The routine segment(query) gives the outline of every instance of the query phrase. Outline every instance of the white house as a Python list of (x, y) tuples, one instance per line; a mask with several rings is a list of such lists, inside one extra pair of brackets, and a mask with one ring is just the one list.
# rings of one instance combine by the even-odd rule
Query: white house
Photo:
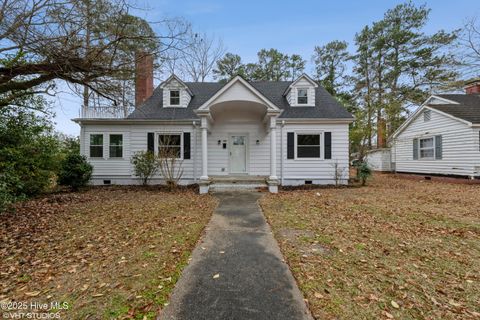
[(392, 166), (397, 172), (406, 172), (426, 174), (453, 175), (471, 177), (469, 178), (480, 177), (480, 80), (467, 85), (467, 94), (448, 94), (434, 95), (428, 98), (422, 106), (406, 120), (390, 138)]
[[(182, 184), (200, 183), (200, 192), (208, 192), (209, 188), (221, 183), (241, 183), (255, 181), (269, 186), (270, 192), (276, 192), (278, 185), (325, 184), (335, 183), (335, 167), (344, 168), (340, 179), (343, 184), (348, 182), (349, 149), (348, 128), (354, 117), (321, 87), (306, 75), (302, 75), (294, 81), (266, 82), (250, 82), (238, 76), (226, 83), (184, 82), (174, 74), (153, 90), (152, 61), (147, 57), (139, 62), (136, 84), (136, 95), (137, 107), (129, 116), (119, 118), (98, 110), (84, 110), (80, 118), (74, 119), (81, 127), (81, 153), (85, 155), (94, 168), (92, 184), (138, 184), (130, 159), (133, 154), (142, 150), (156, 152), (161, 148), (176, 148), (183, 169)], [(151, 183), (162, 183), (162, 176), (155, 176)], [(170, 141), (168, 145), (163, 144), (166, 140)]]

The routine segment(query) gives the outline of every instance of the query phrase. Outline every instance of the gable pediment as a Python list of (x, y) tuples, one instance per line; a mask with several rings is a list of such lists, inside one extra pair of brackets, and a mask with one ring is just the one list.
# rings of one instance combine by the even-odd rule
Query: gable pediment
[(256, 103), (260, 104), (265, 105), (268, 111), (280, 111), (280, 109), (276, 106), (268, 99), (256, 89), (249, 83), (241, 77), (237, 76), (231, 80), (215, 94), (201, 106), (197, 110), (201, 112), (204, 111), (208, 111), (211, 106), (217, 104), (233, 101), (243, 101)]

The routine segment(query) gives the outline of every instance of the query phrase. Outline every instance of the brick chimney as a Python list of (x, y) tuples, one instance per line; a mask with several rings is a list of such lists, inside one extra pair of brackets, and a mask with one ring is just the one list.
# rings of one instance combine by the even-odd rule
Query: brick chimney
[(136, 76), (135, 79), (135, 106), (137, 107), (141, 104), (153, 94), (153, 55), (145, 52), (137, 52), (135, 59)]
[(465, 88), (466, 94), (480, 94), (480, 79), (477, 79), (466, 83)]

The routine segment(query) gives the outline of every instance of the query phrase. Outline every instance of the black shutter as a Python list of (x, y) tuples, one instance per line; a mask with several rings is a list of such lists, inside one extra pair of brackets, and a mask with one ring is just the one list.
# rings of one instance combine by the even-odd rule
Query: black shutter
[(287, 135), (287, 159), (294, 159), (294, 132), (288, 132)]
[(190, 140), (191, 135), (190, 132), (184, 132), (183, 135), (183, 158), (186, 159), (190, 159), (191, 157), (191, 138)]
[(418, 138), (414, 138), (413, 141), (413, 160), (418, 160)]
[(437, 135), (436, 137), (435, 135), (435, 159), (442, 159), (442, 137), (441, 135)]
[(325, 159), (331, 159), (332, 155), (331, 148), (331, 132), (325, 132), (324, 135), (325, 135), (324, 138), (325, 151), (324, 156)]
[(147, 137), (147, 151), (154, 152), (154, 133), (152, 132), (148, 132)]

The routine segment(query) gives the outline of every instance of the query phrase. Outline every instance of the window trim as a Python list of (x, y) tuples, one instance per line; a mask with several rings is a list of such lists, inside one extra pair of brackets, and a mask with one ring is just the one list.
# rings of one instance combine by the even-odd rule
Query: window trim
[[(426, 136), (428, 137), (424, 137), (418, 138), (418, 160), (435, 160), (436, 158), (436, 147), (435, 136)], [(429, 140), (427, 139), (432, 139), (432, 147), (426, 148), (422, 148), (421, 145), (421, 141), (424, 140)], [(430, 157), (422, 157), (421, 155), (421, 151), (424, 150), (430, 150), (428, 149), (433, 149), (433, 155)]]
[[(105, 134), (102, 132), (91, 132), (87, 134), (89, 135), (88, 143), (88, 158), (91, 159), (105, 159)], [(91, 154), (91, 147), (94, 146), (101, 146), (99, 145), (92, 145), (91, 142), (91, 136), (93, 135), (101, 135), (102, 137), (102, 156), (98, 157), (92, 157)]]
[[(300, 106), (308, 106), (309, 104), (309, 99), (308, 94), (309, 88), (305, 87), (300, 87), (296, 89), (296, 104)], [(307, 101), (304, 103), (300, 103), (299, 100), (300, 96), (299, 95), (299, 91), (301, 90), (305, 90), (306, 92), (306, 97)]]
[[(314, 130), (316, 131), (307, 130), (303, 131), (299, 130), (298, 131), (294, 131), (294, 160), (324, 160), (324, 148), (324, 131), (322, 130)], [(296, 137), (300, 134), (301, 135), (319, 135), (319, 140), (320, 156), (318, 157), (298, 157), (298, 137)]]
[[(109, 132), (108, 135), (108, 159), (123, 159), (124, 157), (124, 135), (123, 133)], [(111, 136), (113, 135), (120, 135), (122, 138), (122, 144), (120, 145), (122, 148), (122, 156), (118, 157), (112, 157), (111, 154), (110, 148), (112, 147), (111, 142)]]
[[(168, 105), (172, 107), (177, 107), (181, 106), (181, 89), (169, 89), (169, 101), (168, 99), (169, 104)], [(178, 99), (178, 104), (172, 104), (172, 93), (174, 91), (178, 92)], [(177, 98), (177, 97), (173, 97), (173, 98)]]
[(179, 135), (180, 137), (180, 157), (174, 159), (179, 160), (184, 160), (184, 136), (183, 131), (175, 131), (171, 132), (169, 131), (167, 132), (155, 132), (155, 137), (154, 146), (155, 154), (158, 155), (159, 153), (159, 136), (162, 135)]

